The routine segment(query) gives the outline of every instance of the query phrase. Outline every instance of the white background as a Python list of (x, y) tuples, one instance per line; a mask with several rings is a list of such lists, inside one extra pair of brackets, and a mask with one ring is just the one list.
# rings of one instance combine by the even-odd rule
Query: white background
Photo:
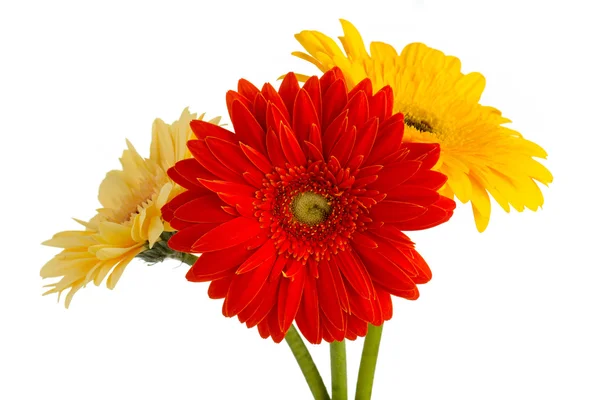
[[(412, 235), (434, 272), (434, 280), (421, 288), (421, 298), (415, 303), (396, 298), (394, 318), (385, 327), (373, 399), (600, 399), (600, 353), (598, 320), (600, 264), (598, 260), (598, 109), (599, 77), (597, 13), (590, 2), (462, 1), (327, 2), (319, 1), (173, 2), (128, 2), (2, 1), (0, 8), (0, 160), (1, 166), (0, 399), (307, 399), (311, 396), (286, 344), (276, 345), (220, 313), (221, 302), (207, 299), (205, 284), (190, 284), (183, 278), (187, 268), (174, 262), (148, 266), (137, 260), (129, 266), (114, 292), (93, 285), (79, 292), (68, 311), (52, 297), (43, 297), (39, 269), (56, 251), (39, 245), (57, 231), (77, 228), (71, 217), (86, 219), (94, 214), (98, 184), (109, 169), (116, 168), (127, 137), (147, 157), (152, 120), (158, 116), (171, 123), (184, 107), (213, 116), (226, 114), (225, 94), (242, 76), (259, 85), (291, 70), (316, 74), (316, 69), (288, 54), (300, 48), (292, 35), (304, 29), (316, 29), (336, 38), (342, 33), (337, 18), (350, 19), (363, 34), (365, 41), (382, 40), (400, 47), (417, 40), (461, 58), (464, 72), (481, 71), (488, 80), (482, 103), (497, 107), (514, 121), (513, 127), (549, 151), (548, 165), (556, 180), (545, 192), (544, 211), (506, 214), (496, 206), (487, 232), (477, 234), (468, 205), (459, 207), (454, 218), (442, 227)], [(362, 340), (348, 344), (350, 390), (353, 394)], [(328, 383), (328, 346), (310, 348)]]

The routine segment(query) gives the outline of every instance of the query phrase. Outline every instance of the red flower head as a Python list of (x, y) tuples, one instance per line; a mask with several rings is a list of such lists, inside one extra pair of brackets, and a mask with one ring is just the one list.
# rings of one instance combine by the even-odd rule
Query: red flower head
[(419, 295), (416, 285), (430, 281), (431, 271), (403, 231), (429, 228), (449, 220), (455, 203), (435, 192), (447, 181), (445, 175), (430, 170), (438, 160), (440, 150), (437, 144), (402, 143), (403, 114), (392, 115), (393, 95), (388, 86), (373, 95), (371, 83), (367, 78), (348, 92), (341, 70), (335, 68), (319, 78), (311, 77), (301, 89), (293, 73), (285, 77), (278, 92), (268, 83), (260, 90), (246, 80), (240, 79), (237, 92), (227, 92), (227, 105), (235, 133), (204, 121), (192, 121), (191, 126), (198, 139), (189, 141), (188, 146), (194, 158), (181, 161), (168, 171), (171, 178), (188, 190), (163, 207), (164, 216), (178, 232), (169, 240), (169, 246), (177, 251), (202, 254), (187, 274), (187, 279), (194, 282), (211, 281), (207, 294), (212, 298), (224, 298), (223, 315), (236, 316), (249, 327), (257, 326), (262, 337), (281, 342), (294, 320), (306, 339), (314, 344), (366, 335), (368, 323), (379, 325), (392, 317), (391, 295), (415, 300)]

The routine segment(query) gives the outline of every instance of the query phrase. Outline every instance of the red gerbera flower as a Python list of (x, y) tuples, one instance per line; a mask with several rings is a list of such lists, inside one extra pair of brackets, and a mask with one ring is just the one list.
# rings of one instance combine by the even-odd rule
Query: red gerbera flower
[(293, 321), (311, 344), (366, 335), (368, 323), (379, 325), (392, 317), (391, 294), (413, 300), (419, 296), (416, 285), (430, 281), (431, 271), (403, 231), (429, 228), (449, 220), (455, 203), (435, 192), (446, 182), (446, 176), (430, 170), (439, 158), (439, 146), (435, 144), (403, 144), (403, 114), (392, 115), (393, 95), (388, 86), (373, 95), (371, 83), (367, 78), (348, 93), (342, 73), (337, 67), (319, 78), (311, 77), (301, 88), (292, 72), (285, 77), (278, 92), (268, 83), (260, 90), (246, 80), (240, 79), (237, 92), (227, 92), (227, 105), (235, 133), (204, 121), (192, 121), (191, 126), (198, 139), (187, 144), (194, 158), (178, 162), (169, 172), (172, 179), (188, 190), (163, 207), (164, 216), (178, 232), (169, 240), (169, 246), (177, 251), (202, 254), (187, 274), (187, 279), (194, 282), (211, 281), (207, 294), (212, 298), (224, 298), (223, 314), (228, 317), (236, 316), (249, 327), (257, 326), (262, 337), (281, 342)]

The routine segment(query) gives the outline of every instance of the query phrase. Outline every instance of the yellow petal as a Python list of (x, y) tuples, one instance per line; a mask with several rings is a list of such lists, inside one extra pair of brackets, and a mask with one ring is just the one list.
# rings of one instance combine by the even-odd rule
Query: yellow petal
[(107, 288), (112, 290), (116, 285), (118, 281), (122, 275), (126, 267), (131, 261), (141, 250), (139, 251), (133, 251), (126, 255), (113, 270), (109, 276), (107, 280)]
[(54, 247), (65, 248), (86, 247), (96, 243), (92, 236), (94, 232), (82, 231), (64, 231), (56, 234), (50, 239), (43, 242), (42, 244), (48, 246)]
[(163, 224), (162, 220), (160, 216), (156, 216), (152, 218), (149, 226), (148, 237), (149, 247), (152, 248), (154, 244), (159, 238), (163, 231)]
[(344, 37), (339, 38), (342, 43), (345, 50), (347, 54), (351, 60), (357, 60), (362, 59), (370, 57), (366, 51), (364, 43), (360, 34), (353, 24), (347, 21), (342, 19), (340, 20), (344, 34)]
[(487, 227), (489, 222), (491, 211), (491, 206), (488, 194), (476, 176), (470, 175), (469, 177), (471, 181), (472, 191), (472, 198), (471, 202), (477, 229), (479, 232), (483, 232)]

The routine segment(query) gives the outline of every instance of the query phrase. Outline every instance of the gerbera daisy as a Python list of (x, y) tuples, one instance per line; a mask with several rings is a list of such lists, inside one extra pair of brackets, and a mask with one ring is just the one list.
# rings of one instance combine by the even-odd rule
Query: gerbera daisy
[(207, 294), (212, 298), (224, 298), (222, 313), (229, 317), (236, 316), (249, 327), (257, 326), (261, 336), (280, 342), (294, 321), (311, 344), (366, 335), (368, 323), (379, 325), (392, 317), (391, 294), (413, 300), (419, 295), (416, 285), (431, 279), (431, 270), (402, 231), (430, 228), (449, 219), (456, 204), (436, 192), (446, 181), (445, 175), (430, 170), (439, 158), (439, 146), (435, 144), (402, 144), (403, 114), (392, 115), (393, 95), (388, 86), (373, 94), (370, 80), (366, 79), (349, 92), (341, 71), (336, 68), (318, 78), (313, 76), (300, 88), (294, 73), (287, 74), (278, 92), (268, 83), (260, 90), (246, 80), (240, 79), (237, 92), (227, 92), (227, 105), (235, 133), (201, 121), (192, 121), (191, 125), (197, 139), (187, 142), (194, 158), (181, 161), (168, 171), (173, 180), (188, 189), (165, 206), (163, 213), (177, 231), (167, 244), (175, 250), (202, 254), (186, 275), (189, 280), (195, 282), (211, 281)]
[[(303, 31), (295, 36), (308, 53), (296, 52), (291, 53), (312, 63), (324, 72), (336, 65), (342, 70), (350, 89), (366, 77), (371, 79), (375, 91), (389, 84), (394, 92), (394, 111), (405, 114), (405, 141), (439, 143), (441, 147), (440, 161), (435, 168), (448, 176), (448, 181), (441, 191), (446, 197), (456, 196), (462, 203), (471, 202), (477, 228), (481, 232), (487, 228), (491, 211), (489, 193), (507, 213), (511, 205), (520, 212), (527, 208), (534, 211), (543, 205), (543, 196), (535, 181), (547, 184), (553, 180), (551, 173), (532, 157), (545, 158), (547, 154), (540, 146), (523, 138), (521, 134), (503, 125), (509, 121), (497, 109), (478, 104), (485, 85), (485, 78), (479, 73), (462, 74), (460, 60), (420, 43), (413, 43), (406, 46), (399, 55), (389, 43), (371, 42), (370, 56), (357, 29), (349, 22), (341, 20), (344, 36), (340, 38), (345, 54), (332, 39), (317, 31)], [(307, 77), (299, 75), (301, 80)]]
[[(140, 156), (129, 141), (121, 158), (122, 170), (109, 171), (99, 188), (99, 200), (102, 206), (91, 220), (87, 222), (76, 220), (86, 228), (85, 230), (59, 232), (43, 244), (64, 249), (41, 268), (40, 275), (44, 278), (61, 278), (57, 282), (47, 285), (51, 289), (43, 294), (59, 293), (69, 289), (64, 305), (68, 307), (74, 294), (92, 280), (98, 286), (108, 274), (107, 287), (113, 289), (129, 262), (146, 249), (151, 249), (165, 231), (173, 230), (162, 218), (160, 209), (173, 197), (182, 192), (182, 188), (171, 181), (166, 171), (178, 161), (191, 156), (185, 142), (194, 135), (189, 127), (190, 121), (199, 117), (185, 109), (179, 120), (169, 125), (159, 119), (155, 120), (152, 129), (152, 140), (150, 158), (145, 159)], [(214, 119), (210, 123), (218, 123), (218, 119)]]

